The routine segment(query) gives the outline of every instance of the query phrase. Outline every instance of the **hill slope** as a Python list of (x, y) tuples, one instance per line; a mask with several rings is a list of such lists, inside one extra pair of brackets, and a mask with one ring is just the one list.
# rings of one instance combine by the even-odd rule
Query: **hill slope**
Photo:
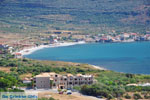
[(150, 1), (148, 0), (43, 0), (0, 0), (0, 32), (2, 32), (9, 33), (7, 32), (16, 33), (35, 33), (46, 32), (50, 30), (55, 29), (60, 30), (58, 29), (71, 30), (77, 30), (82, 32), (83, 33), (106, 33), (115, 30), (118, 32), (136, 32), (145, 33), (150, 30)]

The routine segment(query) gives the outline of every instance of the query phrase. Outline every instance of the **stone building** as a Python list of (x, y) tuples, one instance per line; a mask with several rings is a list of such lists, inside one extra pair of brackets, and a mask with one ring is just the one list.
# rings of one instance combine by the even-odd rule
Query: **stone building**
[(86, 75), (78, 74), (74, 76), (75, 75), (69, 74), (65, 75), (61, 75), (54, 73), (43, 73), (34, 77), (34, 84), (37, 89), (41, 89), (43, 88), (47, 89), (51, 88), (55, 89), (53, 88), (58, 89), (68, 89), (68, 88), (70, 89), (74, 87), (74, 86), (78, 86), (87, 84), (88, 85), (93, 84), (93, 76), (91, 75)]

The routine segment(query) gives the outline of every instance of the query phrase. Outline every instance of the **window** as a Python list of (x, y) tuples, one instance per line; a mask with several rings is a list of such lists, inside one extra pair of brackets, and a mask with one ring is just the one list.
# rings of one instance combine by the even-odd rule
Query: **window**
[(54, 86), (56, 86), (55, 82), (53, 85)]
[(72, 80), (72, 78), (69, 79)]
[(69, 82), (69, 84), (72, 84), (72, 82)]
[(74, 83), (77, 84), (77, 82)]

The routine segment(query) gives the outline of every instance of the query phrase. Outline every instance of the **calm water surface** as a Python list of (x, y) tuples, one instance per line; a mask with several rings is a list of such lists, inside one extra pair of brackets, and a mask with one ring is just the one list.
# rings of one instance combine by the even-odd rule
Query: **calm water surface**
[(138, 42), (134, 43), (113, 43), (103, 44), (99, 43), (87, 44), (77, 45), (61, 47), (51, 48), (47, 48), (40, 50), (37, 51), (29, 55), (26, 55), (25, 57), (34, 59), (43, 60), (65, 61), (77, 62), (82, 63), (86, 63), (101, 66), (107, 69), (116, 71), (120, 72), (133, 73), (146, 74), (150, 74), (150, 42)]

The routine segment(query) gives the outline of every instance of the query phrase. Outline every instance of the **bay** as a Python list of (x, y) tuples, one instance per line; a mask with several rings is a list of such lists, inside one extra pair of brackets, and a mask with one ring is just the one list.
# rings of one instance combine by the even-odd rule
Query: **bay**
[(36, 51), (31, 54), (25, 56), (25, 57), (33, 59), (44, 60), (63, 61), (75, 62), (82, 63), (86, 63), (94, 65), (100, 66), (109, 70), (113, 70), (113, 71), (129, 73), (144, 74), (150, 74), (150, 42), (134, 42), (132, 43), (93, 43), (77, 45), (68, 46), (51, 48), (46, 48)]

